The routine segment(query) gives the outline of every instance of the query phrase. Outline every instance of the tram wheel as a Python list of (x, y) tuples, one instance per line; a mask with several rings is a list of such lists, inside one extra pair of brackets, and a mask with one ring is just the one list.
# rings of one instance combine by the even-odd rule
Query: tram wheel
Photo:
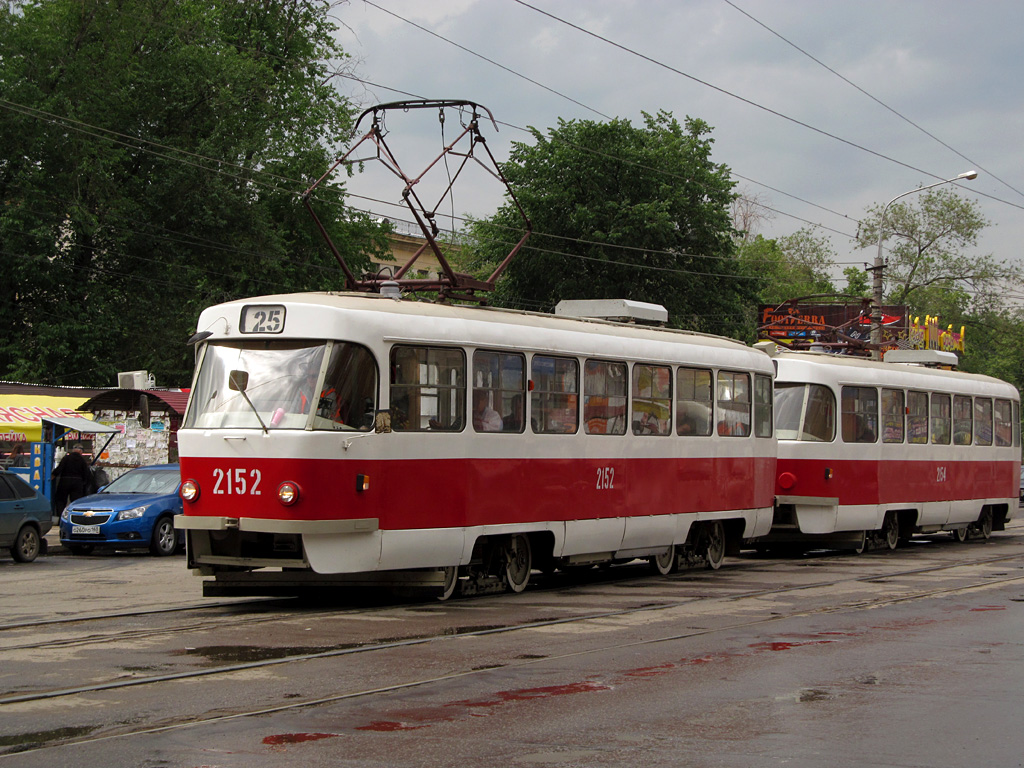
[(866, 531), (861, 531), (857, 537), (853, 548), (853, 552), (858, 555), (862, 554), (868, 549), (868, 537)]
[(964, 527), (953, 529), (951, 533), (954, 540), (959, 543), (963, 543), (967, 541), (969, 537), (969, 526), (964, 526)]
[(452, 597), (456, 590), (459, 582), (459, 570), (457, 566), (449, 566), (442, 569), (444, 573), (444, 581), (441, 594), (437, 597), (439, 601), (445, 601)]
[(887, 549), (892, 550), (896, 549), (900, 541), (899, 530), (899, 523), (898, 518), (895, 513), (891, 512), (886, 514), (883, 522), (882, 533), (884, 543)]
[(993, 529), (993, 517), (991, 508), (986, 507), (983, 511), (976, 525), (976, 529), (983, 539), (987, 540), (991, 536)]
[(706, 562), (706, 568), (716, 570), (720, 568), (725, 556), (726, 544), (724, 528), (721, 522), (716, 520), (708, 523), (705, 530), (706, 542), (707, 547), (705, 552)]
[(522, 592), (528, 583), (532, 566), (531, 550), (529, 540), (525, 535), (515, 534), (510, 537), (504, 546), (505, 568), (505, 582), (510, 591), (517, 593)]
[(665, 552), (649, 557), (648, 559), (651, 569), (655, 572), (663, 576), (669, 575), (677, 570), (678, 559), (675, 545), (670, 545)]

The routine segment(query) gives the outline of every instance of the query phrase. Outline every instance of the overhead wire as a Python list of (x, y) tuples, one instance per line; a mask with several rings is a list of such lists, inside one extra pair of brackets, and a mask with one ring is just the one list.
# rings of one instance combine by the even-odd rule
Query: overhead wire
[(961, 152), (900, 112), (879, 99), (798, 45), (794, 43), (735, 3), (731, 0), (721, 0), (749, 19), (846, 83), (900, 119), (913, 127), (983, 172), (987, 175), (1018, 194), (1024, 196), (1024, 192), (1011, 185), (996, 174)]

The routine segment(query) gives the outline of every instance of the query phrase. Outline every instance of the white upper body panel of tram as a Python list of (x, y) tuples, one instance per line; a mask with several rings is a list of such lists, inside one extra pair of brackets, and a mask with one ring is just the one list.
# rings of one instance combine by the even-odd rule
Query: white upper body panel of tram
[(777, 363), (776, 383), (814, 383), (827, 385), (837, 391), (842, 385), (875, 386), (1003, 398), (1019, 402), (1019, 392), (1011, 384), (990, 376), (926, 367), (922, 365), (876, 361), (865, 358), (843, 356), (821, 352), (780, 350), (774, 358)]
[[(687, 331), (484, 307), (472, 307), (392, 299), (375, 295), (324, 292), (264, 296), (233, 301), (208, 308), (201, 313), (196, 330), (210, 334), (208, 340), (251, 340), (255, 338), (336, 339), (361, 343), (375, 350), (394, 343), (430, 344), (579, 356), (593, 356), (616, 360), (641, 360), (654, 363), (683, 363), (771, 374), (773, 364), (764, 352), (727, 338)], [(280, 329), (270, 333), (253, 331), (253, 307), (283, 307)], [(243, 323), (249, 323), (248, 332), (243, 332)]]

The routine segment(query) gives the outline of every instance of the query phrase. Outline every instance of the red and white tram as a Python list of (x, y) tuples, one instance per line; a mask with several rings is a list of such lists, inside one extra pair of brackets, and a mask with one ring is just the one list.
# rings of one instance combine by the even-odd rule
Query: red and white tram
[(951, 353), (924, 351), (888, 352), (883, 362), (812, 352), (785, 351), (766, 345), (776, 362), (775, 398), (778, 465), (775, 518), (770, 536), (757, 544), (815, 540), (848, 545), (859, 551), (872, 544), (892, 548), (915, 533), (949, 531), (961, 542), (973, 531), (985, 537), (1004, 526), (1017, 508), (1020, 449), (1019, 393), (1012, 385), (994, 378), (940, 368), (957, 360)]
[(776, 481), (771, 359), (763, 352), (724, 338), (617, 322), (398, 300), (374, 295), (318, 293), (272, 296), (222, 304), (203, 311), (197, 327), (197, 369), (186, 419), (178, 434), (185, 509), (175, 524), (188, 532), (190, 566), (213, 578), (203, 585), (207, 594), (326, 585), (410, 582), (435, 585), (443, 592), (525, 587), (531, 571), (646, 557), (664, 574), (686, 561), (716, 566), (745, 539), (766, 535), (771, 525)]

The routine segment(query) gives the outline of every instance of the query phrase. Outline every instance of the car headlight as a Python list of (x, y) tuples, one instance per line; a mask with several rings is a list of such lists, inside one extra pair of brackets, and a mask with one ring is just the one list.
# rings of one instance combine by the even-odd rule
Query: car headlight
[(143, 507), (138, 507), (128, 510), (124, 510), (118, 513), (115, 519), (118, 520), (127, 520), (141, 518), (145, 513), (148, 507), (142, 506)]
[(66, 522), (70, 519), (70, 512), (69, 507), (65, 507), (61, 514), (61, 519)]

